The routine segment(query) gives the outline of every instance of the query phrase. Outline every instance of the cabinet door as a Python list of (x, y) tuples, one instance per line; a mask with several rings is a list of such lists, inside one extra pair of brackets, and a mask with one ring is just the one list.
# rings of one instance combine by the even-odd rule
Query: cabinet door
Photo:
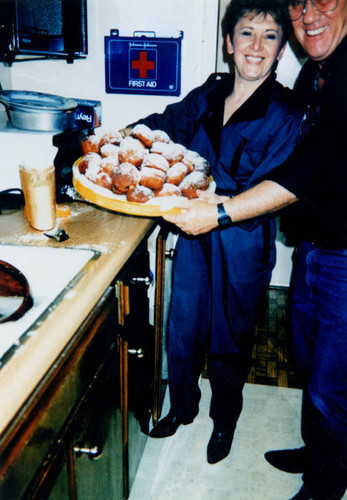
[(121, 389), (122, 435), (123, 459), (123, 486), (124, 498), (128, 497), (143, 451), (147, 438), (153, 405), (154, 357), (154, 328), (149, 323), (149, 311), (148, 288), (150, 281), (149, 257), (145, 243), (139, 247), (116, 282), (118, 309)]
[[(117, 345), (115, 298), (114, 288), (110, 287), (78, 331), (57, 361), (18, 415), (6, 434), (0, 438), (0, 473), (0, 498), (43, 499), (47, 498), (72, 499), (77, 498), (76, 478), (79, 472), (75, 473), (77, 459), (73, 451), (74, 445), (91, 419), (97, 400), (102, 406), (103, 400), (96, 397), (104, 392), (106, 380), (111, 379), (106, 402), (112, 401), (113, 408), (119, 408), (119, 361)], [(119, 462), (111, 462), (115, 472), (122, 469)], [(100, 484), (97, 476), (88, 471), (94, 478), (95, 484)], [(99, 414), (103, 414), (107, 411), (99, 407)], [(112, 447), (118, 448), (113, 442)], [(64, 496), (67, 490), (69, 496)]]

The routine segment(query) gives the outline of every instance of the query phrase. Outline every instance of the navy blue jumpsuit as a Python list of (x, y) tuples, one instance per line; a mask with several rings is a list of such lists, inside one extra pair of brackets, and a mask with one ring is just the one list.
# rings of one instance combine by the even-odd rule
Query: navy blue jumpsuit
[[(260, 296), (268, 287), (275, 262), (275, 240), (276, 228), (274, 219), (258, 219), (196, 237), (180, 234), (173, 269), (173, 283), (171, 305), (168, 324), (168, 352), (171, 411), (188, 423), (197, 415), (200, 396), (198, 380), (202, 370), (206, 354), (209, 353), (209, 375), (212, 391), (210, 415), (213, 420), (233, 429), (242, 407), (242, 390), (247, 373), (247, 363), (251, 349), (258, 301)], [(280, 85), (272, 74), (232, 116), (223, 127), (224, 101), (233, 89), (233, 76), (226, 74), (212, 74), (202, 86), (192, 91), (180, 102), (168, 106), (162, 114), (154, 114), (140, 121), (151, 128), (165, 130), (173, 140), (197, 152), (210, 162), (212, 175), (216, 183), (216, 192), (232, 196), (251, 187), (287, 158), (293, 149), (300, 119), (300, 114), (293, 102), (291, 92)]]

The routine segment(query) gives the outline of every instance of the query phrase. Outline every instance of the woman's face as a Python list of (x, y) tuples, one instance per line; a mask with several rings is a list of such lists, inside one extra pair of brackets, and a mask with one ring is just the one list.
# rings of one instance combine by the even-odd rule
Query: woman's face
[(281, 58), (284, 50), (281, 46), (283, 32), (281, 28), (269, 13), (265, 16), (261, 14), (255, 16), (249, 15), (242, 17), (237, 23), (234, 30), (233, 39), (231, 40), (229, 34), (227, 37), (227, 47), (229, 54), (233, 53), (237, 76), (244, 80), (253, 81), (265, 80), (269, 75), (275, 62)]

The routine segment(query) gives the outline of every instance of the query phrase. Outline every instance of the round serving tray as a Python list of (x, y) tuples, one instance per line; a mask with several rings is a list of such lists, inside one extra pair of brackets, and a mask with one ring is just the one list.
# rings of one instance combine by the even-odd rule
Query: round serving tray
[(125, 195), (116, 195), (109, 190), (95, 185), (79, 172), (78, 168), (79, 158), (73, 166), (73, 184), (77, 192), (88, 201), (94, 204), (107, 209), (125, 214), (149, 217), (159, 217), (165, 214), (175, 215), (181, 212), (179, 206), (180, 202), (186, 200), (186, 198), (175, 196), (159, 198), (155, 198), (156, 204), (151, 200), (145, 203), (140, 203), (130, 202), (126, 200)]

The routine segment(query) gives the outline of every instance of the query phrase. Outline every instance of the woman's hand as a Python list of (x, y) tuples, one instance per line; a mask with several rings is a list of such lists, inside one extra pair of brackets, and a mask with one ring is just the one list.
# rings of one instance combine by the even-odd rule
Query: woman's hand
[(198, 191), (199, 198), (185, 201), (180, 204), (181, 213), (176, 215), (163, 215), (164, 220), (172, 223), (188, 234), (193, 235), (199, 235), (210, 231), (217, 227), (218, 225), (217, 203), (222, 202), (229, 198), (219, 196), (213, 193), (209, 193), (204, 191)]

